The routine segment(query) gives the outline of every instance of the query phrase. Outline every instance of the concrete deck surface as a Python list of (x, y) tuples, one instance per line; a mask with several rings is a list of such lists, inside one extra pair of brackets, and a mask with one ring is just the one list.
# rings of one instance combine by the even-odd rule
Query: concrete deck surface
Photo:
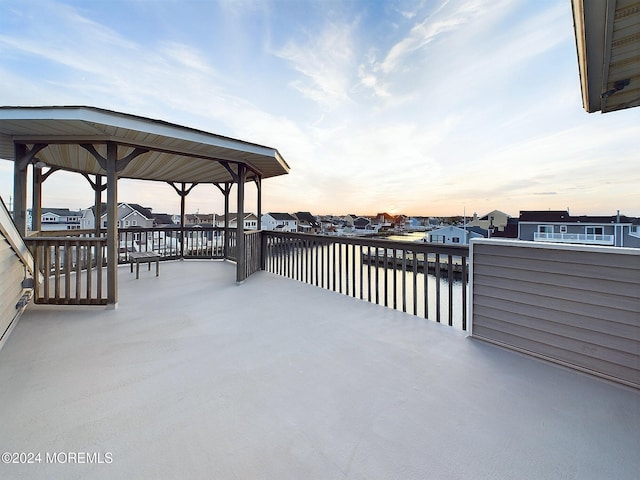
[[(238, 287), (233, 264), (211, 261), (163, 262), (159, 278), (142, 268), (140, 281), (125, 267), (120, 270), (120, 300), (118, 309), (29, 306), (0, 353), (0, 451), (41, 453), (40, 464), (0, 464), (0, 478), (131, 479), (179, 478), (202, 479), (637, 479), (640, 475), (640, 392), (467, 338), (465, 332), (260, 271)], [(47, 453), (66, 463), (48, 463)]]

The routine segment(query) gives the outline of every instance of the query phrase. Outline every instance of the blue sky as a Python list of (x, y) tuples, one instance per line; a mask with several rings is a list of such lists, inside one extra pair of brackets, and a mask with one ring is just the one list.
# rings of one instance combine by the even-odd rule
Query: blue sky
[[(414, 215), (453, 215), (498, 209), (517, 216), (519, 209), (570, 209), (573, 214), (640, 214), (640, 108), (607, 114), (588, 114), (582, 109), (570, 1), (484, 0), (363, 1), (225, 0), (92, 1), (0, 0), (0, 105), (89, 105), (168, 121), (277, 148), (292, 168), (290, 175), (264, 181), (263, 210), (369, 214), (384, 211)], [(44, 183), (44, 206), (86, 208), (94, 198), (87, 182), (78, 175), (57, 172)], [(178, 212), (179, 200), (168, 185), (121, 180), (119, 199), (153, 207), (155, 211)], [(222, 197), (213, 186), (197, 186), (187, 199), (187, 211), (222, 212)], [(12, 191), (12, 162), (0, 161), (0, 192), (6, 203)], [(248, 209), (255, 209), (251, 187)]]

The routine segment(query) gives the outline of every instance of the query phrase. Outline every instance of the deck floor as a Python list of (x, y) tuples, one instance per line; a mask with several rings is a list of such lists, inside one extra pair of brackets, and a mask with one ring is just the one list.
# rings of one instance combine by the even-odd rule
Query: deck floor
[[(71, 478), (312, 479), (637, 479), (640, 469), (640, 392), (474, 340), (455, 329), (263, 272), (236, 286), (234, 264), (217, 261), (163, 262), (159, 277), (143, 268), (137, 281), (127, 265), (119, 271), (120, 295), (118, 309), (29, 306), (0, 353), (0, 446), (2, 451), (41, 453), (40, 464), (0, 464), (0, 478)], [(50, 463), (52, 455), (66, 463)], [(100, 460), (106, 463), (79, 463)]]

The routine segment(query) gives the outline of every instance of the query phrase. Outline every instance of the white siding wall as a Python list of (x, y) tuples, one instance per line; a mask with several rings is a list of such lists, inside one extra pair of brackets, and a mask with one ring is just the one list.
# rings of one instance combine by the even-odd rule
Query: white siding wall
[(487, 340), (640, 387), (640, 250), (610, 247), (561, 245), (542, 245), (530, 242), (479, 240), (472, 243), (472, 299), (471, 304), (472, 336)]

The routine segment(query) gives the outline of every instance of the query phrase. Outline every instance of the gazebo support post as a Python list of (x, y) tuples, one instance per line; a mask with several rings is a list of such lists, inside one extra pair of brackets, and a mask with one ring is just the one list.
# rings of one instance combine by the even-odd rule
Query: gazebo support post
[(102, 191), (105, 190), (107, 185), (102, 183), (102, 175), (95, 175), (95, 181), (91, 180), (88, 174), (83, 173), (83, 175), (87, 180), (90, 184), (94, 192), (94, 233), (95, 237), (99, 237), (101, 233), (102, 202)]
[(42, 172), (42, 168), (34, 164), (32, 175), (32, 232), (41, 232), (42, 210), (42, 185), (49, 176), (60, 169), (57, 167), (52, 167), (45, 173)]
[(117, 144), (113, 142), (107, 142), (106, 170), (107, 184), (107, 260), (107, 304), (108, 308), (117, 308), (118, 298), (118, 279), (117, 275), (118, 259), (118, 233), (117, 182), (118, 178), (117, 165)]
[(257, 175), (254, 179), (256, 184), (257, 192), (257, 230), (261, 230), (262, 203), (262, 187), (261, 189), (262, 177)]
[[(117, 188), (118, 172), (122, 171), (133, 159), (149, 151), (143, 148), (136, 148), (122, 159), (118, 159), (118, 143), (111, 141), (106, 141), (107, 154), (106, 158), (101, 155), (92, 144), (78, 144), (91, 154), (106, 173), (107, 207), (107, 301), (107, 308), (113, 309), (117, 308), (118, 298), (118, 285), (117, 270), (119, 258), (118, 217)], [(98, 177), (96, 177), (96, 185), (98, 185)]]
[(224, 228), (223, 251), (223, 257), (226, 261), (229, 257), (229, 247), (230, 243), (229, 238), (229, 198), (231, 190), (232, 183), (228, 182), (223, 183), (225, 184), (215, 183), (213, 184), (220, 190), (224, 197)]
[(27, 232), (26, 219), (27, 193), (27, 168), (38, 152), (47, 146), (46, 144), (35, 144), (31, 150), (28, 150), (25, 144), (18, 143), (14, 143), (14, 187), (13, 220), (21, 236), (25, 237)]
[(237, 185), (237, 211), (236, 244), (236, 265), (237, 269), (236, 274), (236, 279), (237, 283), (242, 283), (245, 278), (246, 254), (245, 249), (244, 226), (244, 197), (246, 173), (246, 167), (242, 164), (238, 164), (237, 168), (238, 168), (237, 174), (238, 178)]
[(186, 183), (184, 182), (181, 183), (179, 188), (172, 182), (166, 182), (173, 187), (176, 192), (180, 197), (181, 201), (180, 226), (180, 235), (181, 239), (180, 244), (181, 244), (180, 251), (180, 259), (184, 261), (185, 226), (186, 220), (185, 206), (186, 204), (186, 197), (191, 191), (198, 183), (194, 183), (188, 188), (186, 187)]
[(42, 169), (34, 166), (32, 173), (32, 223), (31, 228), (32, 232), (40, 232), (41, 228), (42, 214), (42, 186), (43, 180)]

